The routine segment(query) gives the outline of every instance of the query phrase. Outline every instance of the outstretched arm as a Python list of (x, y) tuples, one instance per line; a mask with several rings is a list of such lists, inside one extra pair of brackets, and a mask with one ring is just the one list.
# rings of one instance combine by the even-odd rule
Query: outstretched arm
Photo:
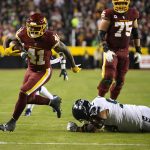
[(98, 107), (92, 107), (90, 112), (88, 113), (90, 113), (90, 117), (94, 119), (90, 119), (90, 121), (86, 122), (85, 121), (82, 127), (81, 125), (81, 127), (77, 125), (77, 124), (73, 122), (69, 122), (67, 125), (67, 130), (73, 132), (95, 132), (104, 131), (105, 127), (105, 121), (108, 117), (109, 113), (109, 110), (108, 109), (102, 110), (104, 111), (99, 112), (99, 109), (95, 109)]
[(69, 122), (67, 125), (67, 130), (73, 132), (94, 132), (98, 131), (98, 128), (91, 123), (84, 124), (83, 126), (79, 126), (75, 123), (73, 122)]
[(11, 38), (7, 37), (3, 43), (4, 51), (3, 56), (21, 56), (21, 53), (22, 47), (18, 40), (15, 38)]
[(77, 66), (76, 65), (73, 57), (69, 50), (65, 44), (61, 42), (60, 41), (54, 49), (57, 53), (63, 52), (68, 60), (69, 60), (70, 63), (72, 68), (72, 71), (76, 73), (80, 71), (82, 69)]

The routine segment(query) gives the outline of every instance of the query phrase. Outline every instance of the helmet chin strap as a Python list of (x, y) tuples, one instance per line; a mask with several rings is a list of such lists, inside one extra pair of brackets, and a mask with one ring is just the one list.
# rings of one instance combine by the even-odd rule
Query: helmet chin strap
[(32, 38), (36, 38), (38, 37), (33, 34), (30, 34), (30, 37)]

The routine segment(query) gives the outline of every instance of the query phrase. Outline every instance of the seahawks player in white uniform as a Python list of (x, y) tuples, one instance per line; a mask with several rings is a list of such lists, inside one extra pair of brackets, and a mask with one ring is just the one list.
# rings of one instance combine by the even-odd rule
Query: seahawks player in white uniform
[(103, 128), (105, 130), (111, 131), (126, 132), (150, 132), (150, 108), (146, 106), (140, 106), (125, 104), (121, 104), (116, 101), (108, 99), (103, 98), (105, 97), (101, 97), (97, 96), (91, 103), (86, 100), (84, 100), (80, 99), (75, 102), (72, 108), (72, 113), (75, 119), (76, 119), (81, 122), (86, 121), (82, 127), (77, 126), (77, 124), (73, 122), (69, 122), (67, 126), (67, 130), (77, 132), (94, 132), (98, 131)]

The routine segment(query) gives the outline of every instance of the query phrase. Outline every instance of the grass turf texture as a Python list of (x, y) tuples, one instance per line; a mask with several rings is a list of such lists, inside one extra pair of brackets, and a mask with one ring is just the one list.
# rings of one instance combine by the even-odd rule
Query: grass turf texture
[[(59, 149), (64, 150), (77, 150), (84, 149), (88, 150), (95, 149), (93, 150), (105, 149), (109, 150), (113, 149), (118, 150), (120, 149), (125, 150), (141, 150), (150, 150), (150, 133), (106, 133), (108, 132), (100, 133), (72, 133), (66, 131), (66, 126), (69, 121), (73, 121), (78, 122), (74, 120), (71, 114), (71, 108), (74, 101), (79, 98), (83, 98), (91, 100), (97, 95), (97, 90), (96, 88), (101, 78), (101, 74), (100, 70), (83, 70), (79, 73), (75, 74), (68, 70), (69, 80), (64, 82), (63, 79), (58, 77), (59, 75), (59, 70), (54, 70), (51, 80), (45, 85), (51, 93), (59, 95), (63, 99), (62, 108), (62, 118), (57, 120), (55, 112), (54, 114), (51, 108), (47, 106), (35, 106), (31, 117), (25, 117), (23, 113), (19, 120), (17, 124), (16, 130), (13, 132), (4, 132), (0, 131), (0, 149), (7, 150), (13, 149), (14, 150), (32, 149), (41, 150), (49, 150), (47, 149), (55, 150)], [(130, 70), (127, 74), (126, 78), (126, 82), (120, 95), (118, 99), (121, 103), (127, 103), (141, 105), (145, 105), (150, 106), (150, 71), (146, 70), (145, 71), (139, 70)], [(0, 123), (3, 123), (9, 120), (13, 111), (14, 107), (23, 78), (25, 70), (0, 70), (1, 77), (0, 80)], [(105, 97), (109, 97), (108, 93)]]

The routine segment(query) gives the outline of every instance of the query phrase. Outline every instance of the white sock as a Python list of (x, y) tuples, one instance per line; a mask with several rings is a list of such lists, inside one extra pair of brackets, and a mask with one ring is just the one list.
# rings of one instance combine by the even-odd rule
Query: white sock
[(29, 108), (32, 112), (32, 110), (34, 106), (34, 104), (28, 104), (27, 107), (28, 110)]
[(41, 94), (46, 97), (50, 99), (51, 101), (53, 99), (53, 95), (43, 86), (42, 86), (40, 91), (40, 95)]

